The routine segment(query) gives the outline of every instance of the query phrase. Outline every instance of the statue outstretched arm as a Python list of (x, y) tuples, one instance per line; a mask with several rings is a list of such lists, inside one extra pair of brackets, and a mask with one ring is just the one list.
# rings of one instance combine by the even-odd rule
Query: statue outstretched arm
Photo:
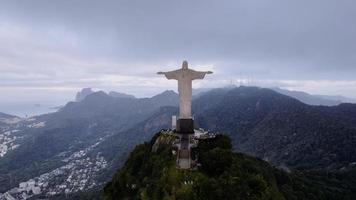
[(206, 74), (211, 74), (214, 72), (210, 71), (198, 71), (192, 70), (191, 75), (192, 80), (197, 79), (204, 79), (204, 78)]
[(178, 75), (180, 71), (181, 70), (174, 70), (176, 71), (162, 72), (158, 72), (157, 74), (161, 75), (165, 75), (167, 79), (178, 79)]

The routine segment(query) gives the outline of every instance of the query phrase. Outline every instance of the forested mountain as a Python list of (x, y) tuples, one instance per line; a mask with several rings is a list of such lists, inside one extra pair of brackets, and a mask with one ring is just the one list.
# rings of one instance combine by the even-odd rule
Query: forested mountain
[(342, 104), (333, 107), (321, 106), (310, 106), (290, 97), (278, 93), (268, 89), (249, 87), (240, 87), (232, 90), (217, 89), (203, 95), (193, 103), (197, 122), (199, 126), (209, 130), (227, 133), (231, 136), (235, 150), (259, 157), (280, 166), (311, 168), (338, 168), (346, 166), (356, 161), (356, 150), (354, 147), (356, 143), (356, 104)]

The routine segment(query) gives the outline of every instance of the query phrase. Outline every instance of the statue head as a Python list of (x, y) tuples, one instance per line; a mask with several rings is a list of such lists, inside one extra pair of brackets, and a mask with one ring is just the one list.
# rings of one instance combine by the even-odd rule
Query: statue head
[(188, 62), (187, 61), (183, 61), (182, 68), (183, 70), (187, 70), (188, 68)]

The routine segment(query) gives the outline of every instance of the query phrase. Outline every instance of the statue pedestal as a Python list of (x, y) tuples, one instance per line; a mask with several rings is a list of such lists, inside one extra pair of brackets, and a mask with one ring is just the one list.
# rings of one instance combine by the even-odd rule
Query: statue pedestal
[(194, 134), (194, 120), (192, 119), (179, 119), (178, 118), (177, 123), (176, 129), (177, 133), (184, 134)]

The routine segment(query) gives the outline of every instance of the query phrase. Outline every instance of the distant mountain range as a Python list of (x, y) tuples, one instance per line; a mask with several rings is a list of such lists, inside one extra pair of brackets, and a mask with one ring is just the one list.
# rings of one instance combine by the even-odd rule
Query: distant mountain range
[(338, 105), (342, 103), (356, 103), (356, 100), (339, 95), (335, 96), (325, 95), (312, 95), (305, 92), (287, 90), (279, 88), (270, 88), (273, 90), (277, 92), (294, 98), (297, 99), (302, 102), (311, 105), (318, 105), (333, 106)]
[[(71, 193), (83, 190), (89, 190), (102, 187), (123, 164), (129, 153), (137, 144), (149, 140), (153, 134), (163, 128), (170, 128), (172, 115), (177, 114), (178, 96), (174, 91), (166, 91), (151, 98), (136, 98), (132, 96), (123, 94), (109, 94), (99, 91), (88, 94), (80, 101), (70, 102), (57, 112), (25, 119), (20, 119), (13, 123), (4, 122), (0, 130), (0, 144), (4, 152), (0, 160), (0, 193), (20, 191), (19, 182), (34, 182), (41, 185), (43, 195), (52, 195), (62, 194), (66, 191)], [(234, 150), (256, 156), (284, 169), (302, 168), (307, 169), (322, 169), (337, 170), (354, 165), (356, 161), (356, 126), (356, 104), (343, 104), (336, 106), (314, 106), (308, 105), (294, 98), (281, 94), (272, 90), (253, 87), (239, 87), (235, 88), (216, 89), (200, 93), (193, 102), (193, 111), (197, 126), (217, 132), (229, 134), (232, 140)], [(86, 179), (85, 183), (79, 182)], [(10, 118), (6, 115), (2, 118)]]

